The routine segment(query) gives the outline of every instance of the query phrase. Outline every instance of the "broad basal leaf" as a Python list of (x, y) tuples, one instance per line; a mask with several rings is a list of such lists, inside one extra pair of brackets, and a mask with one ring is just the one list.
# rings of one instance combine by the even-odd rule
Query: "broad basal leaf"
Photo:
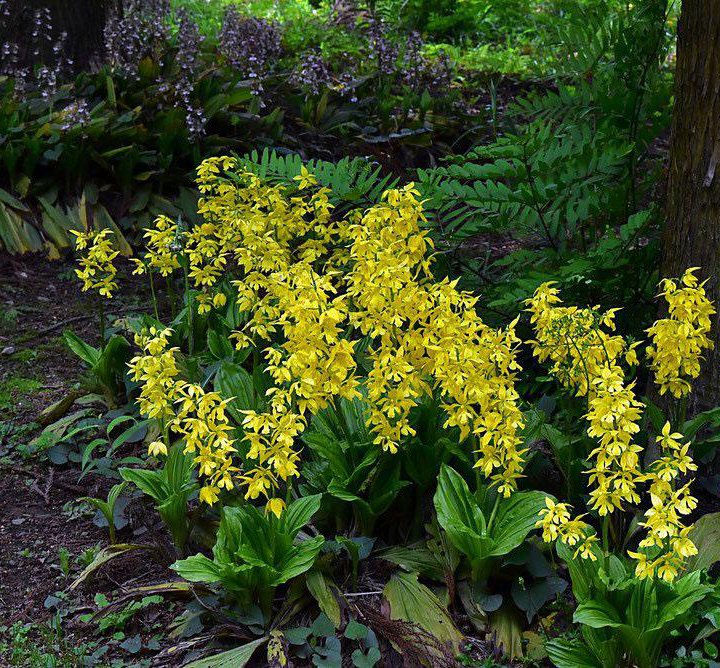
[(177, 561), (171, 565), (171, 568), (188, 581), (193, 582), (215, 583), (221, 580), (221, 569), (217, 564), (204, 555), (198, 554), (182, 560)]
[(704, 514), (694, 525), (689, 537), (695, 544), (698, 550), (698, 554), (689, 558), (687, 562), (687, 568), (688, 572), (695, 570), (703, 570), (708, 568), (720, 560), (720, 512)]
[(341, 625), (341, 613), (339, 603), (333, 592), (331, 584), (323, 574), (318, 571), (311, 571), (306, 577), (306, 582), (308, 589), (317, 602), (322, 612), (324, 612), (333, 624), (336, 629)]
[(615, 628), (621, 626), (623, 622), (620, 614), (608, 601), (591, 599), (579, 605), (573, 615), (573, 619), (576, 623), (585, 624), (593, 628), (601, 628), (608, 627)]
[(456, 651), (463, 637), (454, 625), (446, 609), (440, 602), (432, 591), (424, 585), (418, 582), (416, 573), (396, 572), (385, 588), (383, 593), (390, 605), (392, 619), (398, 619), (416, 624), (443, 642), (450, 642)]
[(572, 640), (554, 639), (546, 644), (548, 655), (557, 668), (602, 668), (602, 664), (597, 659), (587, 646), (580, 640)]
[(277, 582), (277, 584), (281, 584), (309, 570), (314, 564), (318, 554), (324, 543), (324, 538), (321, 536), (316, 536), (293, 547), (292, 553), (289, 559), (281, 565)]
[(186, 664), (185, 668), (244, 668), (251, 659), (253, 654), (258, 647), (267, 642), (267, 638), (260, 638), (237, 648), (217, 654), (213, 656)]
[(529, 491), (527, 492), (515, 492), (509, 499), (500, 499), (496, 515), (491, 526), (488, 529), (488, 533), (494, 542), (490, 555), (497, 556), (507, 554), (520, 545), (535, 526), (539, 518), (540, 510), (545, 507), (546, 493), (538, 491)]
[(322, 496), (321, 494), (311, 495), (312, 496), (301, 497), (289, 505), (282, 517), (283, 527), (285, 533), (294, 538), (297, 534), (310, 520), (320, 507)]
[(438, 487), (434, 497), (434, 503), (439, 523), (446, 532), (452, 543), (462, 552), (472, 560), (487, 556), (492, 547), (490, 540), (486, 537), (486, 522), (483, 514), (463, 478), (455, 470), (443, 464), (438, 479)]

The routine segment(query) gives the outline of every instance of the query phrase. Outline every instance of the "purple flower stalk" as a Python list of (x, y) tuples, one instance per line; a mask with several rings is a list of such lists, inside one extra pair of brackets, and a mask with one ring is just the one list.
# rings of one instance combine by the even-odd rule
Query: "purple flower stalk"
[(268, 73), (273, 63), (282, 53), (282, 35), (279, 27), (276, 23), (261, 19), (244, 17), (232, 6), (227, 10), (219, 36), (219, 50), (232, 66), (239, 70), (249, 79), (253, 81), (253, 92), (259, 95), (262, 91), (262, 80)]
[(109, 64), (115, 69), (123, 73), (137, 76), (137, 66), (143, 58), (156, 56), (166, 43), (169, 35), (168, 22), (170, 11), (169, 0), (130, 0), (126, 5), (122, 16), (116, 14), (110, 17), (106, 25), (104, 33), (106, 53)]

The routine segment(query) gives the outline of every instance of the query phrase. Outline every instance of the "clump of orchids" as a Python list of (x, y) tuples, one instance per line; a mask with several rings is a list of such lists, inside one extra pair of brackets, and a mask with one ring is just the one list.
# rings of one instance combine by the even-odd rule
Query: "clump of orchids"
[[(225, 411), (229, 400), (181, 379), (176, 358), (179, 351), (169, 346), (171, 331), (155, 328), (137, 335), (136, 341), (142, 352), (131, 361), (131, 377), (140, 384), (140, 412), (159, 421), (164, 438), (151, 444), (151, 454), (165, 455), (171, 432), (182, 437), (195, 458), (203, 482), (200, 498), (212, 505), (221, 491), (242, 483), (247, 499), (266, 498), (268, 510), (280, 515), (285, 501), (276, 494), (282, 484), (299, 475), (300, 454), (296, 443), (314, 414), (339, 400), (364, 396), (369, 406), (367, 420), (379, 448), (394, 454), (404, 439), (414, 434), (409, 412), (424, 395), (440, 396), (447, 415), (446, 426), (458, 428), (462, 439), (472, 441), (477, 466), (507, 497), (515, 490), (523, 467), (521, 432), (524, 424), (514, 380), (517, 373), (515, 324), (496, 330), (483, 323), (475, 311), (476, 297), (457, 288), (455, 281), (436, 281), (430, 272), (432, 243), (423, 227), (422, 207), (413, 185), (386, 192), (377, 206), (334, 219), (327, 189), (318, 186), (315, 176), (303, 168), (292, 194), (283, 187), (265, 183), (252, 173), (237, 170), (234, 158), (207, 159), (198, 169), (202, 223), (179, 234), (176, 224), (162, 216), (146, 234), (147, 252), (137, 261), (138, 273), (156, 272), (167, 277), (182, 267), (192, 291), (196, 311), (202, 314), (225, 306), (230, 289), (244, 325), (231, 335), (238, 348), (252, 347), (274, 383), (268, 391), (265, 411), (245, 410), (242, 428), (247, 452), (241, 467), (232, 463), (237, 450)], [(371, 369), (359, 371), (356, 351), (361, 339)]]
[[(650, 502), (640, 526), (646, 531), (637, 551), (628, 553), (636, 562), (636, 575), (640, 578), (657, 576), (671, 582), (678, 574), (687, 558), (698, 552), (689, 535), (692, 526), (684, 526), (683, 519), (698, 505), (685, 478), (697, 468), (689, 453), (689, 443), (667, 421), (656, 439), (660, 455), (643, 470), (640, 460), (642, 448), (632, 441), (637, 434), (644, 404), (636, 398), (634, 383), (626, 383), (623, 365), (636, 366), (638, 343), (628, 345), (622, 337), (613, 334), (615, 310), (602, 312), (597, 308), (563, 307), (557, 288), (545, 282), (527, 302), (537, 337), (531, 343), (538, 360), (549, 363), (551, 372), (566, 389), (587, 400), (587, 433), (597, 444), (589, 457), (590, 507), (603, 519), (603, 542), (607, 546), (607, 532), (612, 515), (641, 502), (641, 493), (648, 493)], [(691, 390), (691, 381), (699, 375), (702, 353), (713, 346), (708, 336), (714, 309), (695, 273), (697, 269), (691, 268), (678, 280), (663, 279), (660, 293), (668, 305), (667, 318), (658, 320), (648, 331), (651, 341), (645, 352), (661, 394), (669, 393), (683, 402)], [(548, 499), (538, 526), (542, 528), (545, 541), (559, 541), (576, 548), (575, 557), (597, 560), (598, 535), (582, 516), (572, 518), (571, 506)]]
[[(222, 491), (242, 485), (246, 499), (264, 498), (267, 510), (279, 516), (286, 506), (279, 490), (300, 474), (298, 441), (313, 415), (342, 399), (365, 398), (367, 423), (378, 447), (392, 454), (414, 433), (410, 412), (426, 396), (441, 402), (447, 428), (455, 428), (475, 454), (475, 467), (507, 498), (516, 490), (524, 465), (523, 431), (525, 424), (515, 383), (518, 374), (516, 320), (506, 328), (492, 329), (477, 316), (475, 296), (457, 288), (457, 281), (437, 280), (432, 273), (432, 241), (424, 227), (422, 204), (413, 184), (386, 192), (375, 207), (334, 217), (330, 194), (304, 166), (293, 188), (265, 183), (230, 157), (205, 160), (198, 169), (201, 223), (187, 230), (163, 216), (146, 232), (147, 248), (135, 271), (168, 278), (183, 270), (188, 311), (203, 315), (232, 305), (240, 325), (230, 336), (239, 350), (249, 348), (272, 380), (263, 410), (252, 410), (182, 378), (178, 349), (170, 346), (172, 330), (152, 327), (135, 336), (140, 352), (130, 363), (131, 378), (140, 384), (139, 411), (158, 422), (162, 437), (148, 446), (151, 456), (166, 456), (172, 433), (183, 440), (186, 452), (193, 452), (202, 485), (199, 498), (212, 506)], [(640, 446), (634, 442), (644, 407), (624, 369), (638, 364), (638, 343), (629, 344), (615, 332), (615, 311), (563, 306), (557, 288), (547, 282), (526, 302), (536, 332), (532, 350), (568, 391), (587, 401), (587, 435), (597, 443), (589, 457), (590, 508), (601, 518), (605, 549), (610, 518), (649, 495), (650, 505), (641, 524), (646, 533), (634, 557), (639, 578), (658, 576), (671, 582), (696, 549), (682, 520), (697, 506), (685, 477), (696, 469), (682, 435), (667, 422), (657, 440), (661, 455), (643, 470)], [(698, 373), (703, 352), (712, 346), (708, 336), (713, 307), (692, 268), (679, 279), (661, 283), (669, 314), (647, 330), (652, 343), (645, 350), (660, 393), (685, 400)], [(570, 505), (549, 499), (539, 522), (545, 540), (574, 545), (576, 557), (597, 560), (600, 538), (582, 515), (573, 519)], [(114, 287), (113, 256), (102, 233), (82, 240), (90, 252), (81, 261), (81, 277), (89, 286), (99, 282), (108, 296)], [(243, 447), (239, 449), (228, 414), (229, 405), (241, 411)], [(361, 345), (365, 364), (357, 364)]]

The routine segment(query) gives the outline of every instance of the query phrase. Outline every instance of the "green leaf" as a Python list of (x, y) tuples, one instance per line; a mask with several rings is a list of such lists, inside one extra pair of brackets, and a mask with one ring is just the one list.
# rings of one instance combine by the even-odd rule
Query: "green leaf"
[(81, 469), (84, 473), (90, 461), (92, 454), (97, 447), (102, 444), (107, 444), (106, 440), (102, 438), (97, 438), (88, 443), (84, 448), (82, 454)]
[(215, 583), (221, 581), (221, 568), (214, 562), (202, 554), (196, 554), (185, 559), (174, 562), (170, 567), (178, 573), (183, 578), (191, 582), (196, 582)]
[(214, 655), (214, 656), (199, 660), (185, 665), (185, 668), (243, 668), (247, 665), (256, 649), (267, 642), (267, 638), (263, 637), (248, 643), (240, 647)]
[[(208, 348), (214, 357), (219, 360), (224, 360), (227, 358), (232, 358), (234, 351), (233, 347), (226, 335), (218, 333), (215, 329), (208, 329), (207, 340)], [(246, 375), (250, 378), (249, 374)]]
[(42, 247), (42, 239), (36, 228), (27, 221), (22, 219), (15, 210), (0, 202), (0, 241), (10, 253), (22, 253), (30, 251), (39, 251)]
[(434, 503), (439, 523), (446, 532), (452, 544), (472, 560), (488, 556), (492, 546), (491, 541), (485, 536), (486, 530), (486, 520), (478, 504), (470, 492), (467, 484), (458, 473), (447, 465), (443, 465), (438, 478), (438, 487), (434, 497)]
[(111, 489), (108, 495), (108, 505), (112, 508), (115, 504), (120, 495), (124, 490), (127, 486), (127, 482), (125, 480), (124, 482), (114, 485)]
[(106, 429), (106, 433), (109, 438), (114, 428), (120, 424), (129, 421), (136, 423), (136, 419), (130, 415), (120, 415), (115, 418), (107, 425)]
[(529, 623), (543, 606), (565, 590), (567, 586), (567, 582), (563, 579), (559, 577), (545, 577), (531, 583), (525, 582), (524, 586), (520, 585), (519, 581), (515, 581), (512, 586), (511, 593), (513, 600), (518, 607), (525, 612)]
[[(390, 506), (396, 497), (400, 490), (410, 484), (408, 481), (400, 480), (400, 462), (398, 458), (388, 459), (381, 462), (372, 481), (369, 492), (368, 501), (372, 514), (378, 516), (384, 513)], [(351, 486), (355, 477), (354, 475), (350, 481)]]
[(316, 537), (306, 540), (294, 547), (290, 557), (281, 567), (280, 573), (276, 580), (276, 584), (281, 584), (304, 573), (312, 567), (324, 543), (324, 536), (316, 536)]
[(490, 635), (494, 637), (494, 641), (497, 646), (502, 647), (504, 653), (512, 660), (523, 656), (522, 647), (522, 620), (517, 610), (512, 605), (504, 604), (496, 611), (491, 613), (488, 619), (488, 630)]
[(322, 496), (321, 494), (317, 494), (299, 498), (288, 506), (281, 519), (285, 533), (294, 538), (297, 534), (310, 520), (320, 507)]
[(115, 109), (117, 105), (117, 99), (115, 86), (112, 78), (109, 74), (106, 78), (106, 83), (107, 99), (110, 106)]
[(92, 497), (79, 497), (78, 501), (84, 502), (90, 505), (102, 513), (109, 525), (112, 525), (113, 517), (112, 507), (103, 499)]
[(116, 334), (111, 336), (100, 353), (97, 363), (92, 366), (92, 371), (106, 388), (114, 388), (117, 382), (123, 378), (126, 372), (126, 365), (130, 356), (130, 345), (124, 337)]
[(696, 414), (692, 419), (686, 421), (682, 426), (682, 433), (686, 439), (690, 439), (694, 438), (698, 431), (709, 422), (716, 422), (720, 417), (720, 406), (706, 411)]
[[(330, 471), (335, 479), (344, 483), (353, 472), (349, 458), (346, 454), (347, 443), (341, 440), (333, 433), (326, 433), (322, 431), (310, 431), (303, 436), (303, 440), (312, 452), (316, 459), (328, 465)], [(369, 469), (375, 460), (360, 464), (356, 469)], [(314, 429), (321, 423), (321, 419), (316, 416), (313, 422)], [(339, 488), (345, 488), (343, 483)]]
[(173, 494), (162, 503), (156, 507), (163, 521), (172, 534), (175, 545), (180, 549), (182, 549), (186, 541), (189, 531), (187, 517), (187, 506), (188, 492)]
[(545, 507), (546, 493), (538, 491), (529, 491), (527, 492), (516, 492), (508, 499), (500, 499), (496, 515), (492, 524), (487, 531), (494, 543), (490, 554), (498, 556), (507, 554), (520, 545), (535, 526), (539, 518), (540, 510)]
[(588, 647), (580, 640), (572, 640), (554, 639), (546, 644), (546, 649), (549, 657), (557, 668), (602, 668), (602, 664), (597, 659)]
[(27, 212), (29, 211), (28, 207), (21, 202), (21, 201), (14, 197), (4, 189), (0, 188), (0, 201), (20, 211)]
[(195, 487), (192, 480), (192, 476), (194, 469), (194, 454), (191, 452), (186, 452), (183, 443), (178, 443), (170, 448), (163, 471), (165, 481), (170, 492), (177, 493), (183, 491), (188, 491)]
[(335, 637), (335, 627), (329, 618), (322, 612), (313, 622), (310, 630), (312, 634), (317, 637), (323, 637), (327, 638), (331, 637)]
[(119, 472), (123, 480), (130, 481), (146, 494), (150, 496), (156, 501), (160, 503), (164, 502), (168, 496), (169, 492), (167, 485), (163, 478), (162, 472), (144, 469), (138, 469), (120, 468)]
[(241, 366), (232, 362), (225, 360), (220, 365), (214, 379), (214, 388), (224, 399), (234, 398), (228, 405), (228, 410), (237, 423), (241, 424), (244, 417), (241, 410), (255, 410), (259, 407), (254, 388), (252, 376)]
[(379, 557), (397, 565), (408, 571), (416, 571), (421, 575), (442, 582), (444, 579), (444, 572), (441, 564), (438, 560), (434, 553), (427, 549), (424, 544), (420, 543), (406, 547), (402, 546), (398, 546), (390, 548), (380, 553)]
[(69, 586), (68, 590), (72, 591), (85, 581), (89, 576), (105, 564), (110, 561), (129, 552), (142, 549), (147, 549), (146, 546), (134, 544), (124, 544), (119, 544), (111, 545), (99, 551), (91, 563), (87, 566), (73, 583)]
[(620, 613), (608, 602), (603, 600), (592, 599), (580, 604), (577, 608), (573, 616), (573, 621), (576, 623), (584, 624), (593, 628), (606, 628), (604, 627), (617, 628), (623, 624)]
[(67, 330), (63, 333), (63, 337), (66, 343), (71, 350), (91, 367), (94, 367), (100, 361), (101, 351), (91, 346), (83, 341), (75, 334), (71, 330)]
[(720, 560), (720, 512), (704, 514), (694, 525), (688, 537), (695, 543), (698, 550), (698, 554), (690, 557), (687, 562), (687, 571), (702, 570), (707, 569)]
[(658, 626), (670, 623), (675, 629), (683, 623), (685, 616), (695, 604), (702, 600), (712, 592), (712, 588), (701, 583), (702, 572), (696, 570), (673, 582), (671, 586), (674, 596), (668, 601), (661, 605), (658, 614)]
[(364, 640), (368, 637), (369, 628), (353, 619), (347, 625), (343, 634), (347, 638), (353, 640)]
[(135, 423), (126, 429), (114, 439), (111, 447), (110, 454), (126, 443), (136, 443), (144, 439), (147, 433), (149, 424), (150, 424), (149, 420), (145, 420)]
[(395, 620), (399, 619), (418, 625), (442, 642), (448, 642), (452, 644), (453, 648), (457, 651), (463, 636), (455, 627), (446, 609), (432, 591), (418, 581), (416, 573), (408, 573), (398, 572), (393, 575), (383, 591), (384, 596), (390, 605), (391, 612), (390, 617)]
[(117, 224), (105, 207), (101, 204), (95, 204), (92, 208), (95, 223), (99, 229), (109, 228), (113, 233), (113, 239), (116, 247), (124, 257), (130, 257), (134, 254), (130, 245)]
[(370, 647), (365, 655), (360, 649), (353, 650), (351, 657), (353, 664), (356, 668), (372, 668), (380, 661), (381, 657), (380, 650), (376, 647)]
[(557, 540), (556, 545), (556, 550), (559, 558), (565, 562), (571, 577), (573, 594), (580, 604), (591, 596), (597, 578), (598, 564), (589, 559), (574, 559), (574, 549)]
[(323, 574), (318, 571), (311, 571), (306, 577), (306, 582), (308, 589), (317, 602), (321, 610), (331, 621), (336, 629), (341, 625), (341, 611), (338, 601), (333, 592), (330, 584)]
[(312, 627), (297, 627), (295, 628), (288, 629), (283, 632), (286, 640), (292, 645), (302, 645), (306, 643), (312, 632)]

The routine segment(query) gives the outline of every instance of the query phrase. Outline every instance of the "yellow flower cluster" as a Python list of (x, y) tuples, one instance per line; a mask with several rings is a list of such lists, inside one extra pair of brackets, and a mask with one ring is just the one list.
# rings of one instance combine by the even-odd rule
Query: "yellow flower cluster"
[(542, 537), (545, 542), (554, 542), (558, 540), (563, 543), (572, 547), (577, 546), (574, 554), (574, 558), (580, 557), (584, 559), (597, 560), (597, 549), (598, 539), (592, 527), (581, 519), (585, 516), (583, 514), (571, 520), (571, 512), (572, 506), (566, 503), (557, 503), (547, 496), (546, 501), (546, 507), (540, 511), (541, 518), (535, 526), (542, 529)]
[(71, 231), (76, 237), (76, 249), (88, 251), (77, 260), (81, 268), (75, 270), (76, 275), (83, 281), (82, 291), (95, 290), (102, 296), (110, 299), (117, 288), (116, 276), (117, 270), (112, 261), (118, 256), (119, 251), (113, 249), (111, 239), (112, 231), (106, 228), (98, 232), (91, 231), (86, 233)]
[(178, 378), (180, 373), (176, 364), (175, 354), (179, 348), (168, 348), (168, 340), (172, 333), (170, 329), (159, 330), (154, 327), (135, 335), (135, 343), (143, 351), (129, 362), (131, 380), (141, 384), (141, 390), (138, 399), (139, 407), (142, 414), (152, 419), (156, 419), (164, 423), (176, 416), (172, 405), (178, 396), (182, 382)]
[[(590, 469), (591, 505), (602, 516), (623, 508), (623, 503), (639, 504), (638, 485), (648, 483), (649, 507), (640, 526), (646, 529), (646, 536), (639, 544), (640, 551), (627, 553), (636, 561), (636, 577), (644, 578), (657, 576), (671, 582), (680, 572), (687, 558), (698, 552), (689, 535), (691, 527), (684, 525), (681, 519), (692, 512), (698, 503), (689, 491), (692, 481), (679, 485), (680, 478), (697, 469), (689, 453), (690, 443), (682, 443), (682, 434), (673, 431), (668, 421), (656, 439), (662, 454), (645, 472), (640, 471), (639, 455), (641, 448), (631, 442), (636, 434), (643, 404), (636, 400), (631, 384), (626, 386), (620, 360), (636, 365), (635, 345), (628, 346), (621, 337), (608, 334), (603, 328), (614, 330), (614, 311), (602, 313), (596, 308), (561, 307), (557, 289), (548, 282), (539, 287), (528, 303), (536, 333), (534, 352), (541, 361), (550, 360), (552, 370), (563, 385), (588, 399), (588, 435), (600, 443), (590, 454), (594, 466)], [(690, 269), (680, 281), (687, 287), (678, 290), (674, 281), (663, 281), (664, 293), (670, 305), (670, 317), (653, 325), (649, 330), (655, 337), (655, 346), (648, 349), (658, 382), (676, 396), (684, 396), (691, 386), (680, 376), (697, 377), (701, 350), (708, 347), (709, 317), (714, 311)], [(581, 545), (574, 555), (595, 560), (591, 547), (598, 539), (581, 517), (571, 519), (570, 506), (547, 499), (538, 524), (546, 542), (558, 540), (569, 545)], [(690, 362), (677, 361), (671, 346), (690, 356)]]
[[(327, 192), (305, 168), (297, 178), (296, 195), (247, 173), (224, 175), (234, 163), (223, 158), (204, 163), (199, 170), (199, 185), (204, 194), (199, 210), (206, 223), (196, 228), (191, 275), (213, 285), (220, 281), (230, 261), (242, 271), (235, 281), (238, 310), (248, 315), (245, 327), (233, 335), (239, 348), (248, 345), (264, 346), (263, 355), (275, 384), (268, 393), (268, 409), (262, 413), (248, 411), (243, 424), (250, 449), (247, 459), (255, 464), (241, 475), (249, 498), (269, 497), (280, 482), (298, 474), (297, 438), (306, 428), (308, 417), (339, 399), (359, 397), (362, 383), (370, 406), (368, 420), (379, 446), (394, 453), (404, 439), (413, 434), (408, 414), (422, 396), (438, 391), (448, 413), (447, 426), (458, 426), (463, 439), (471, 435), (477, 441), (478, 465), (508, 496), (515, 488), (522, 469), (521, 431), (524, 425), (514, 381), (519, 367), (515, 359), (516, 338), (513, 327), (497, 331), (488, 327), (475, 314), (475, 299), (448, 281), (436, 282), (430, 274), (430, 241), (421, 229), (422, 207), (413, 186), (386, 192), (382, 202), (361, 214), (334, 221)], [(358, 379), (353, 332), (366, 336), (370, 369), (365, 380)]]
[(683, 565), (685, 559), (697, 553), (697, 548), (689, 537), (691, 527), (683, 525), (681, 518), (688, 515), (697, 505), (697, 500), (690, 494), (690, 481), (678, 487), (676, 483), (681, 476), (697, 469), (688, 453), (690, 445), (681, 443), (682, 434), (672, 431), (668, 421), (656, 439), (663, 455), (651, 464), (649, 472), (643, 478), (651, 484), (649, 490), (651, 506), (645, 513), (645, 521), (639, 524), (647, 530), (647, 535), (640, 543), (640, 548), (647, 548), (642, 552), (628, 552), (637, 562), (636, 573), (639, 578), (652, 577), (656, 574), (666, 581), (671, 581), (676, 577)]
[[(270, 484), (299, 474), (297, 467), (299, 457), (293, 447), (294, 439), (305, 429), (307, 417), (329, 406), (336, 397), (351, 399), (359, 396), (355, 376), (354, 343), (345, 338), (342, 325), (348, 316), (342, 297), (334, 296), (335, 290), (330, 277), (318, 275), (307, 262), (302, 261), (287, 267), (286, 271), (265, 275), (254, 287), (263, 286), (264, 295), (255, 295), (257, 308), (245, 331), (259, 340), (277, 330), (282, 333), (283, 344), (269, 346), (263, 351), (268, 363), (267, 371), (274, 380), (274, 387), (268, 391), (269, 411), (261, 414), (249, 411), (244, 420), (246, 437), (251, 446), (249, 457), (258, 462), (258, 467), (245, 476), (249, 497), (253, 498), (269, 489)], [(238, 289), (249, 287), (245, 282)]]
[(187, 383), (183, 385), (179, 391), (177, 414), (172, 424), (173, 430), (184, 437), (185, 445), (185, 452), (197, 453), (194, 461), (198, 466), (198, 473), (206, 479), (199, 495), (200, 500), (212, 505), (218, 498), (221, 489), (231, 490), (234, 486), (233, 476), (239, 469), (232, 464), (232, 457), (235, 452), (234, 441), (231, 435), (232, 429), (226, 414), (226, 409), (229, 399), (222, 399), (216, 392), (206, 392), (201, 386)]
[[(297, 261), (311, 262), (327, 251), (320, 236), (327, 240), (331, 206), (328, 201), (327, 190), (321, 189), (307, 197), (288, 198), (282, 188), (265, 184), (252, 173), (241, 173), (226, 179), (224, 173), (236, 165), (234, 158), (221, 157), (205, 160), (198, 169), (198, 187), (205, 196), (199, 202), (199, 213), (203, 218), (203, 223), (193, 228), (187, 235), (186, 253), (188, 258), (189, 276), (196, 288), (202, 291), (198, 298), (200, 312), (208, 312), (212, 306), (219, 307), (226, 303), (225, 295), (215, 290), (231, 261), (244, 270), (246, 279), (235, 286), (249, 299), (263, 290), (263, 285), (253, 283), (255, 279), (263, 280), (275, 272), (284, 272)], [(303, 168), (304, 172), (298, 179), (300, 192), (316, 184), (315, 178)], [(289, 243), (314, 229), (318, 231), (314, 238), (304, 240), (300, 247), (291, 249)], [(256, 320), (259, 335), (264, 338), (273, 331), (272, 326), (265, 332), (262, 313)]]
[(551, 371), (565, 387), (588, 399), (588, 435), (598, 441), (598, 446), (590, 454), (594, 466), (590, 469), (591, 507), (603, 516), (623, 507), (623, 502), (638, 503), (640, 499), (636, 488), (640, 480), (639, 446), (632, 443), (633, 436), (638, 432), (643, 404), (636, 399), (632, 384), (625, 384), (624, 374), (620, 364), (623, 357), (628, 364), (637, 364), (635, 345), (628, 346), (622, 337), (610, 334), (602, 328), (614, 330), (615, 309), (600, 313), (598, 308), (563, 307), (557, 291), (550, 282), (539, 287), (527, 302), (537, 337), (531, 343), (538, 360), (551, 362)]
[(665, 279), (661, 282), (661, 295), (666, 300), (668, 307), (668, 317), (658, 320), (647, 331), (652, 340), (652, 345), (648, 346), (647, 352), (661, 395), (669, 391), (675, 398), (685, 397), (691, 390), (690, 381), (698, 377), (703, 351), (711, 349), (714, 345), (707, 335), (711, 328), (711, 317), (715, 312), (711, 301), (707, 298), (703, 285), (694, 274), (698, 268), (689, 268), (679, 280)]
[(341, 235), (351, 242), (348, 261), (347, 292), (354, 307), (350, 317), (351, 324), (375, 342), (368, 355), (373, 364), (366, 381), (370, 407), (369, 424), (376, 435), (375, 443), (394, 453), (403, 439), (415, 433), (409, 422), (410, 411), (421, 397), (439, 390), (448, 417), (444, 426), (458, 426), (462, 441), (472, 434), (477, 444), (477, 466), (498, 485), (501, 493), (508, 497), (515, 488), (523, 466), (520, 433), (524, 425), (514, 384), (515, 374), (519, 369), (514, 352), (519, 341), (514, 334), (514, 324), (505, 330), (493, 330), (481, 321), (475, 310), (476, 298), (456, 289), (456, 282), (435, 281), (430, 272), (430, 259), (427, 254), (432, 244), (420, 225), (424, 220), (417, 192), (412, 185), (386, 193), (384, 202), (368, 210), (360, 221), (347, 227)]
[(144, 274), (148, 268), (156, 270), (164, 277), (170, 276), (179, 267), (178, 252), (180, 245), (178, 226), (168, 216), (161, 215), (156, 218), (154, 227), (147, 230), (144, 235), (147, 250), (144, 259), (133, 258), (136, 268), (133, 274)]
[[(191, 384), (180, 378), (175, 355), (179, 348), (168, 348), (168, 340), (172, 333), (170, 329), (159, 330), (152, 327), (135, 336), (135, 342), (141, 349), (141, 353), (133, 358), (129, 364), (132, 379), (141, 385), (138, 401), (141, 413), (149, 418), (159, 420), (162, 429), (170, 428), (184, 439), (186, 452), (197, 453), (194, 461), (198, 466), (198, 474), (207, 479), (200, 491), (200, 499), (212, 505), (217, 499), (221, 488), (229, 490), (234, 487), (233, 475), (238, 469), (231, 464), (235, 450), (230, 433), (232, 429), (225, 412), (228, 401), (213, 392), (207, 392), (200, 386)], [(167, 443), (157, 439), (149, 445), (148, 452), (152, 456), (167, 455)]]
[[(268, 411), (261, 413), (247, 412), (243, 425), (250, 448), (247, 460), (256, 463), (245, 470), (240, 480), (247, 485), (247, 497), (269, 496), (280, 482), (299, 474), (295, 439), (305, 430), (308, 415), (327, 407), (337, 397), (353, 398), (358, 396), (353, 343), (343, 335), (348, 313), (345, 298), (337, 295), (336, 276), (331, 272), (318, 273), (312, 263), (327, 254), (333, 226), (330, 220), (331, 209), (326, 190), (304, 192), (316, 184), (314, 177), (305, 170), (298, 180), (298, 196), (289, 199), (281, 188), (264, 184), (253, 174), (241, 173), (232, 181), (221, 177), (219, 168), (228, 169), (234, 163), (217, 158), (198, 169), (200, 189), (208, 195), (201, 200), (199, 210), (206, 222), (193, 231), (189, 245), (190, 276), (205, 287), (215, 286), (223, 274), (225, 265), (232, 260), (241, 270), (242, 278), (231, 282), (237, 291), (237, 308), (250, 316), (245, 327), (233, 335), (239, 348), (250, 344), (266, 346), (263, 354), (275, 386), (268, 393)], [(269, 499), (268, 509), (278, 515), (283, 506), (281, 499)], [(280, 334), (283, 343), (267, 345)]]

